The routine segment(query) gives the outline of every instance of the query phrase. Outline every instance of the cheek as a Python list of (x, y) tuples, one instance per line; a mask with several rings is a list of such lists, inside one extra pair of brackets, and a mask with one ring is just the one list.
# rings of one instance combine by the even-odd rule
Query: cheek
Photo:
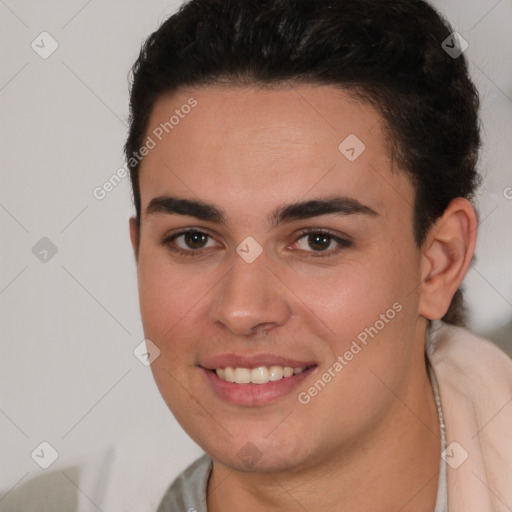
[(165, 379), (165, 388), (174, 387), (173, 380), (167, 381), (166, 370), (183, 380), (186, 374), (196, 366), (198, 347), (202, 345), (209, 331), (207, 324), (210, 302), (223, 272), (216, 272), (211, 269), (200, 269), (194, 264), (186, 265), (173, 263), (164, 251), (149, 248), (140, 255), (138, 269), (138, 280), (140, 308), (145, 337), (153, 341), (160, 350), (160, 357), (151, 365), (157, 381)]
[[(318, 280), (319, 286), (312, 284), (311, 280), (295, 280), (294, 287), (299, 297), (307, 297), (307, 308), (316, 314), (310, 316), (312, 322), (321, 328), (322, 336), (332, 355), (333, 363), (337, 356), (347, 354), (347, 361), (351, 368), (374, 368), (393, 379), (393, 373), (402, 373), (412, 354), (414, 347), (407, 341), (413, 339), (417, 316), (418, 298), (415, 291), (419, 274), (418, 258), (413, 249), (406, 249), (407, 254), (394, 251), (382, 254), (382, 251), (373, 257), (364, 260), (358, 259), (338, 267), (327, 280)], [(368, 383), (363, 383), (364, 379), (375, 380), (368, 371), (358, 373), (351, 370), (345, 373), (347, 378), (359, 380), (363, 390)], [(402, 354), (402, 358), (395, 357), (398, 352)]]
[(410, 293), (416, 285), (416, 273), (410, 260), (385, 256), (370, 260), (345, 262), (330, 273), (315, 278), (290, 276), (289, 285), (317, 316), (321, 320), (335, 333), (343, 338), (353, 336), (357, 330), (366, 327), (369, 322), (373, 323), (397, 301), (403, 304), (411, 300)]
[(172, 265), (164, 252), (148, 250), (140, 254), (138, 269), (138, 277), (139, 297), (142, 320), (145, 330), (145, 334), (149, 337), (153, 336), (157, 339), (163, 339), (169, 331), (179, 325), (180, 320), (184, 318), (198, 300), (197, 280), (190, 276), (188, 271), (183, 271), (183, 267)]
[[(202, 312), (200, 300), (212, 286), (206, 286), (204, 276), (192, 272), (192, 267), (173, 265), (162, 251), (148, 250), (140, 253), (138, 268), (138, 279), (140, 308), (145, 337), (154, 342), (160, 350), (160, 354), (150, 366), (156, 383), (164, 400), (182, 425), (188, 415), (200, 416), (201, 410), (196, 410), (191, 405), (189, 392), (194, 396), (198, 396), (188, 381), (191, 370), (195, 371), (195, 354), (198, 341), (197, 330), (197, 315)], [(185, 415), (182, 411), (189, 411)], [(183, 386), (188, 390), (186, 393)]]
[[(309, 307), (319, 314), (315, 319), (316, 325), (325, 324), (329, 327), (329, 335), (323, 338), (330, 349), (318, 378), (325, 378), (330, 382), (326, 386), (313, 384), (313, 388), (302, 389), (304, 400), (311, 399), (307, 407), (312, 417), (318, 418), (317, 427), (323, 435), (329, 433), (336, 437), (340, 429), (345, 429), (348, 435), (379, 419), (395, 399), (386, 386), (395, 389), (403, 389), (416, 348), (413, 343), (417, 312), (417, 298), (412, 291), (415, 280), (415, 267), (412, 263), (406, 267), (401, 261), (396, 262), (391, 258), (379, 258), (380, 264), (365, 265), (354, 265), (340, 270), (335, 279), (327, 281), (324, 286), (309, 289)], [(300, 293), (306, 296), (307, 286)]]

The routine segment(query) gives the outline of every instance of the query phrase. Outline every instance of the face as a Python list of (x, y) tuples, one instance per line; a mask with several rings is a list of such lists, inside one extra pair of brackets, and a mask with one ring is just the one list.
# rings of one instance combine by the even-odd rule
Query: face
[[(351, 451), (363, 437), (379, 431), (397, 403), (389, 389), (408, 389), (423, 363), (423, 345), (418, 326), (418, 291), (421, 253), (413, 237), (413, 188), (405, 174), (394, 169), (380, 116), (370, 107), (333, 86), (302, 86), (293, 88), (213, 87), (182, 90), (155, 103), (146, 135), (155, 143), (143, 160), (140, 173), (141, 221), (138, 260), (140, 306), (145, 335), (161, 350), (151, 367), (161, 394), (183, 429), (214, 459), (235, 469), (278, 470), (300, 467)], [(132, 220), (131, 235), (135, 245), (136, 225)]]

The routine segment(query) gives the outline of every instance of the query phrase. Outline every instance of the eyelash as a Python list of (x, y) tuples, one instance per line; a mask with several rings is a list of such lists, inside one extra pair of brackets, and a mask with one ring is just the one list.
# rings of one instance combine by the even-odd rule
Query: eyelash
[[(328, 251), (305, 251), (310, 252), (312, 257), (322, 258), (332, 256), (338, 253), (343, 249), (350, 247), (353, 243), (350, 241), (339, 237), (326, 230), (315, 228), (308, 228), (301, 231), (295, 241), (294, 244), (307, 235), (314, 234), (323, 235), (338, 243), (339, 247)], [(205, 235), (211, 239), (214, 238), (207, 233), (198, 229), (190, 228), (168, 236), (161, 241), (161, 244), (166, 247), (171, 251), (185, 257), (196, 257), (200, 256), (204, 249), (190, 250), (184, 250), (170, 245), (175, 239), (188, 233), (192, 233)]]

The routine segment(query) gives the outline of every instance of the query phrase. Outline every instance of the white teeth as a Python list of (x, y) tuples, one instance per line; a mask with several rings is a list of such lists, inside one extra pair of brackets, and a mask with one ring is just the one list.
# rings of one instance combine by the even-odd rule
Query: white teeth
[(283, 378), (283, 367), (281, 366), (271, 366), (269, 370), (270, 376), (270, 381), (275, 381), (279, 380)]
[(269, 371), (266, 367), (262, 366), (261, 367), (255, 368), (250, 371), (250, 381), (253, 383), (258, 384), (265, 383), (269, 381)]
[(292, 367), (286, 366), (288, 367), (284, 367), (283, 374), (284, 377), (290, 377), (293, 375), (294, 371)]
[(224, 379), (229, 382), (235, 382), (234, 371), (234, 369), (230, 367), (224, 369)]
[(250, 383), (251, 381), (251, 370), (246, 368), (235, 368), (234, 371), (234, 380), (236, 383), (243, 384)]
[(303, 372), (306, 367), (301, 367), (293, 368), (289, 366), (284, 366), (274, 365), (269, 367), (263, 366), (251, 369), (245, 368), (237, 368), (229, 367), (216, 369), (217, 376), (223, 380), (240, 384), (246, 384), (250, 383), (257, 384), (264, 384), (273, 381), (277, 381), (283, 378), (288, 378), (292, 376)]

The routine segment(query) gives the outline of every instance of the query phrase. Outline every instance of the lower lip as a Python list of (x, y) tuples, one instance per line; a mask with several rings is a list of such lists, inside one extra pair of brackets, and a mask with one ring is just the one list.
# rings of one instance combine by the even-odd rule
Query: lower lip
[(311, 366), (300, 373), (289, 377), (285, 377), (277, 381), (270, 381), (264, 384), (239, 384), (226, 381), (218, 377), (215, 372), (202, 368), (201, 369), (205, 375), (214, 391), (223, 399), (233, 404), (243, 406), (258, 406), (267, 404), (276, 400), (290, 393), (294, 390), (311, 374), (316, 370), (317, 366)]

